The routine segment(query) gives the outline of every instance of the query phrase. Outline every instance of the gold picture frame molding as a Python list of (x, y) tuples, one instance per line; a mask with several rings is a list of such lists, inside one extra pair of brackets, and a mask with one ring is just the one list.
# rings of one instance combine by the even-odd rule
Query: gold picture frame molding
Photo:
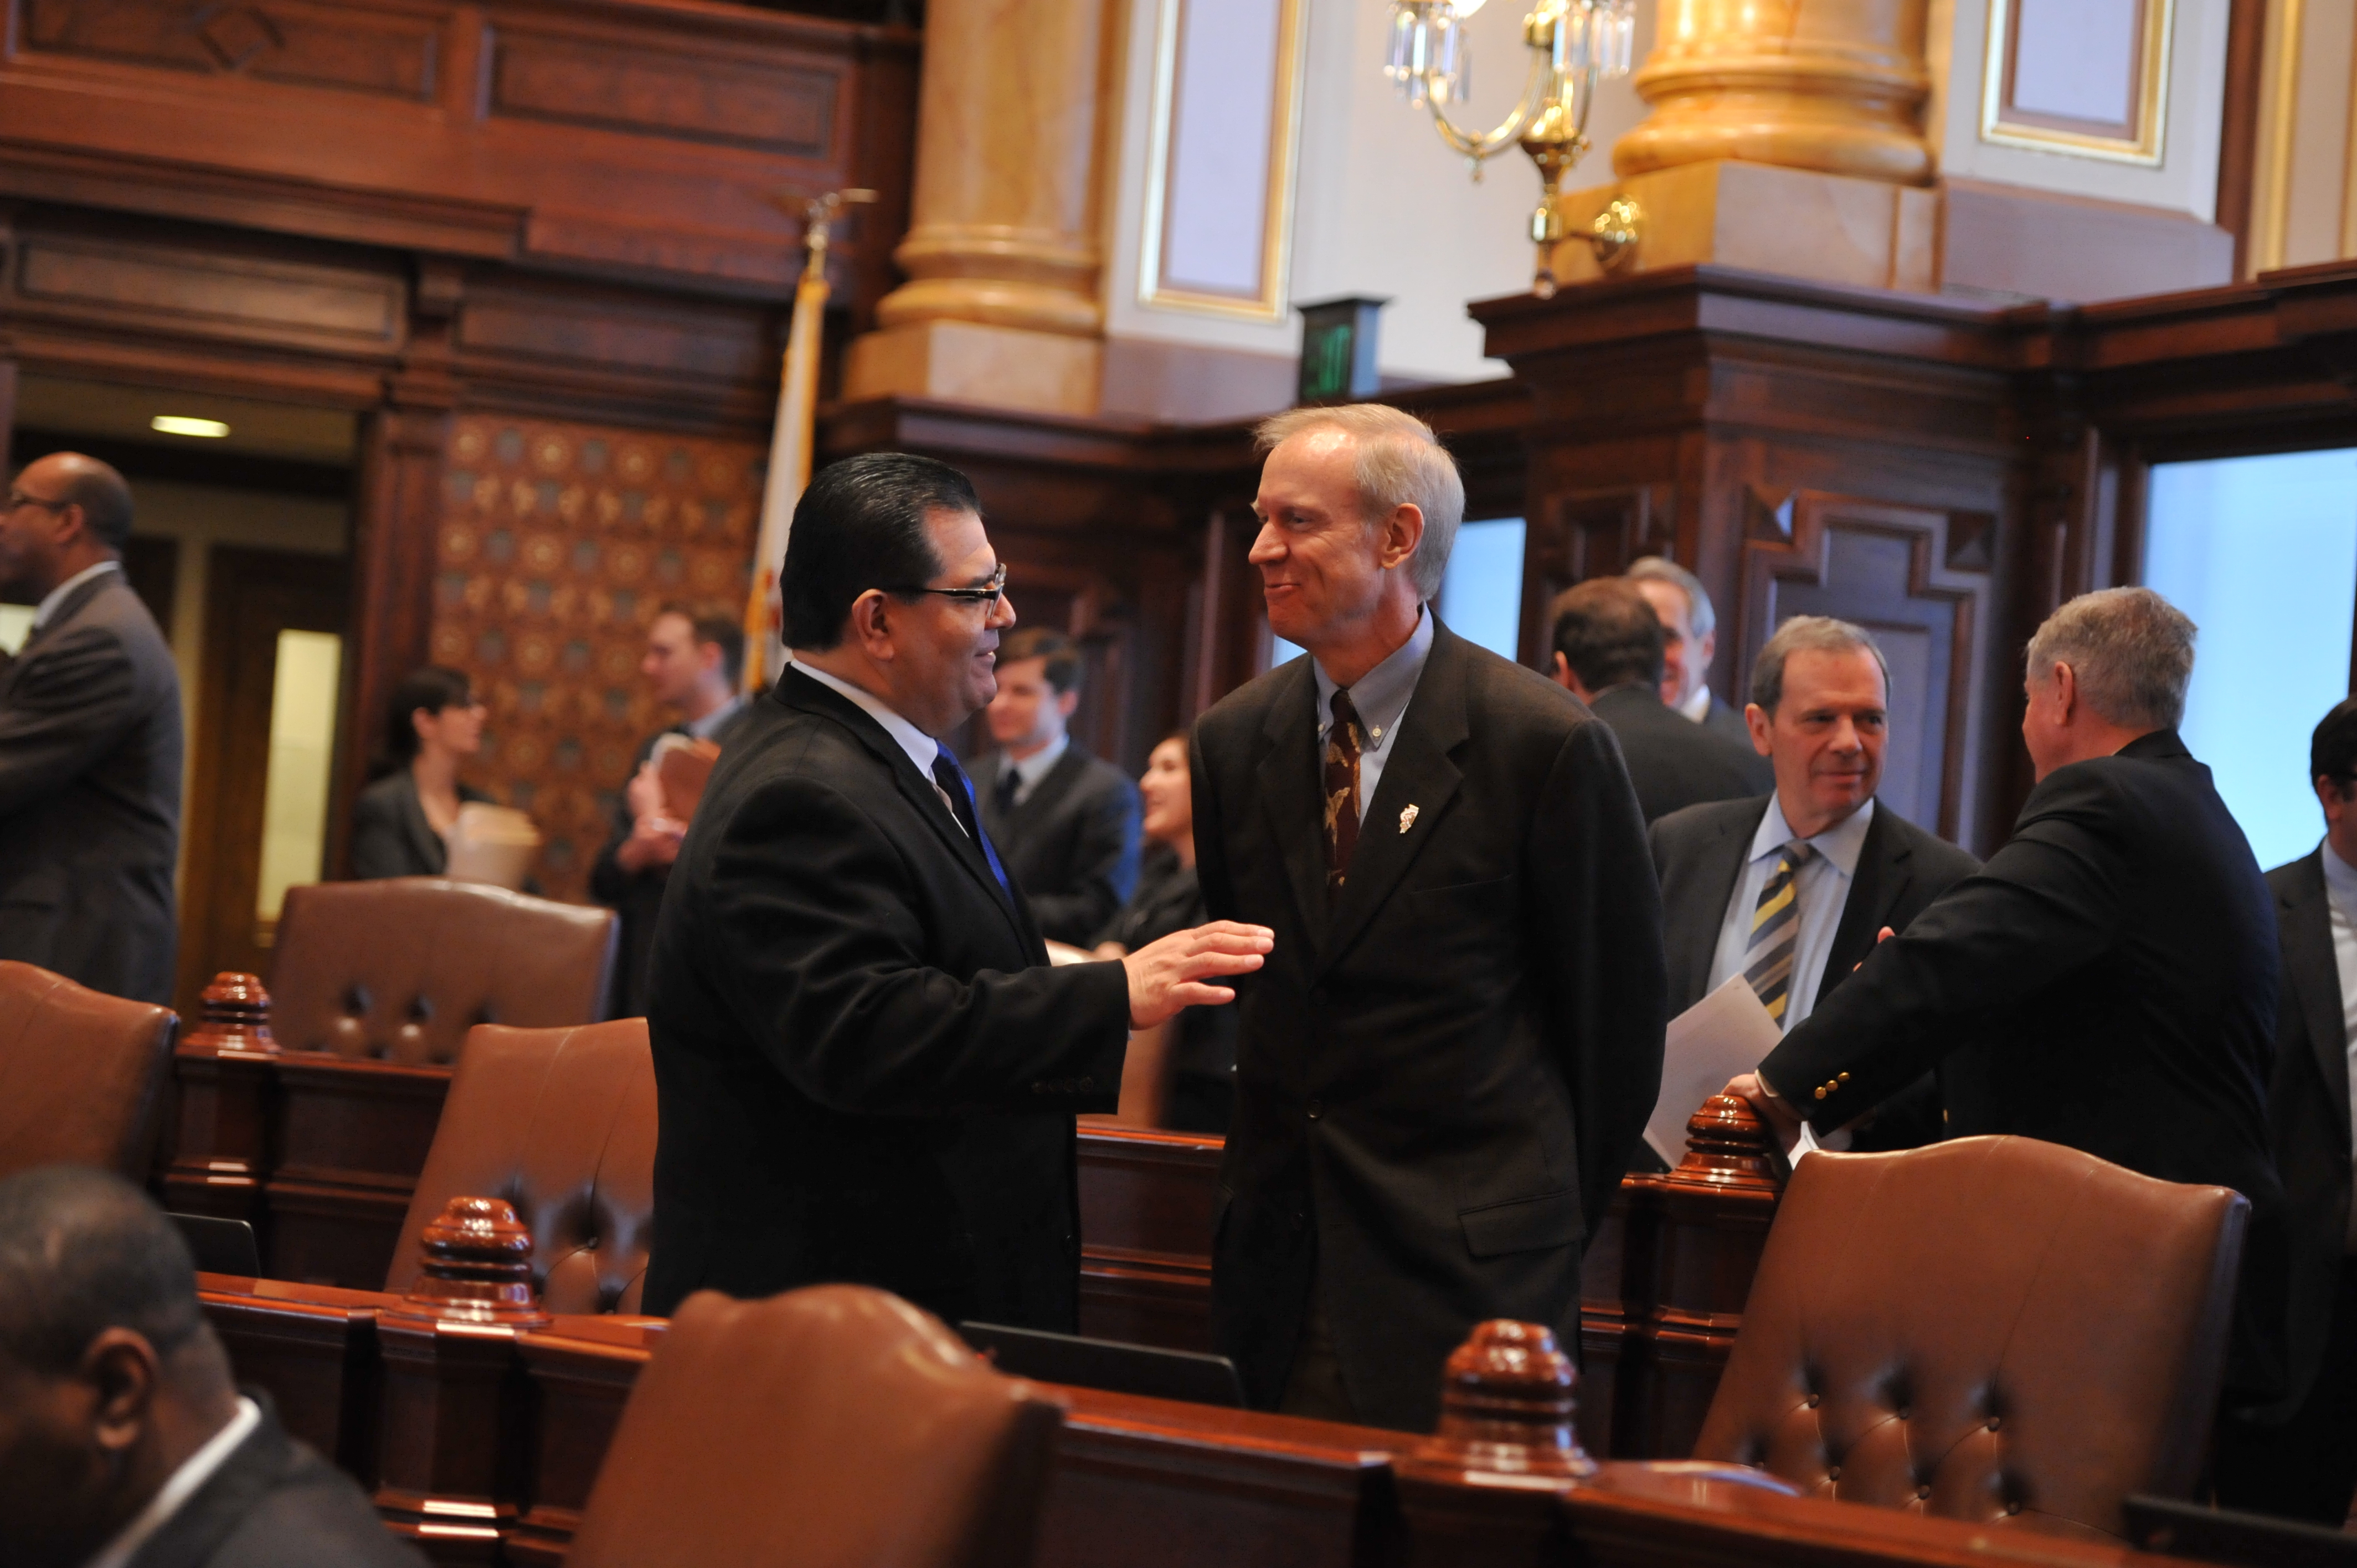
[(2163, 162), (2175, 0), (2140, 0), (2142, 36), (2137, 41), (2136, 73), (2126, 134), (2105, 134), (2095, 128), (2072, 129), (2073, 123), (2060, 116), (2028, 115), (2007, 105), (2007, 87), (2016, 64), (2018, 12), (2024, 0), (1989, 0), (1987, 45), (1985, 53), (1980, 138), (1985, 143), (2155, 167)]

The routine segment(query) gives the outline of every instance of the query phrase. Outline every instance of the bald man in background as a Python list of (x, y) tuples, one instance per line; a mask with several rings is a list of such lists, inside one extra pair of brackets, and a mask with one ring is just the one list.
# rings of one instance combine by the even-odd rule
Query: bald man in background
[(0, 679), (0, 958), (31, 962), (104, 993), (163, 1004), (172, 1000), (176, 933), (175, 876), (184, 748), (179, 682), (168, 645), (121, 568), (134, 521), (131, 491), (117, 470), (84, 455), (58, 452), (26, 466), (8, 492), (0, 522), (0, 584), (38, 603), (29, 637)]

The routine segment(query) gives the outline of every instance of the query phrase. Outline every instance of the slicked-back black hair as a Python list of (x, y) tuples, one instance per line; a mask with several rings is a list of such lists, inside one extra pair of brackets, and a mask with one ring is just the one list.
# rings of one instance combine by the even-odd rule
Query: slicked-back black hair
[(139, 1333), (165, 1357), (203, 1330), (192, 1257), (178, 1229), (151, 1199), (122, 1177), (91, 1168), (59, 1165), (27, 1171), (0, 1181), (0, 1354), (40, 1376), (70, 1373), (100, 1331), (119, 1326)]
[(924, 585), (942, 569), (926, 527), (926, 513), (935, 509), (980, 512), (979, 498), (966, 477), (947, 464), (916, 455), (887, 452), (862, 455), (834, 463), (815, 475), (797, 503), (780, 582), (786, 646), (823, 651), (839, 645), (852, 605), (866, 591)]

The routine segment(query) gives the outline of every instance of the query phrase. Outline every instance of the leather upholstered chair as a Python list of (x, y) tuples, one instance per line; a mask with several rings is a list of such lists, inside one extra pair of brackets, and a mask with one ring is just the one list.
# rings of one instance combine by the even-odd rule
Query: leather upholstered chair
[(1062, 1412), (1031, 1386), (992, 1370), (940, 1322), (898, 1298), (868, 1287), (826, 1284), (751, 1303), (700, 1292), (684, 1302), (630, 1394), (566, 1559), (568, 1568), (651, 1568), (725, 1563), (742, 1568), (1022, 1568), (1030, 1563), (1049, 1456)]
[(317, 1052), (414, 1066), (453, 1063), (470, 1028), (482, 1022), (541, 1028), (584, 1024), (602, 1017), (616, 941), (616, 918), (610, 910), (565, 905), (484, 886), (432, 877), (297, 886), (287, 890), (271, 978), (273, 1031), (283, 1051)]
[(2165, 1184), (2066, 1147), (2019, 1137), (1971, 1137), (1893, 1155), (1813, 1155), (1801, 1161), (1783, 1197), (1695, 1457), (1756, 1465), (1814, 1495), (1976, 1522), (2015, 1522), (2069, 1534), (2125, 1536), (2122, 1501), (2132, 1493), (2187, 1497), (2198, 1477), (2218, 1394), (2248, 1204), (2228, 1188)]
[(457, 1068), (395, 1250), (386, 1290), (405, 1293), (422, 1273), (421, 1233), (455, 1197), (505, 1198), (533, 1236), (533, 1279), (546, 1310), (559, 1314), (636, 1313), (649, 1255), (652, 1210), (651, 1183), (657, 1129), (655, 1087), (646, 1022), (633, 1018), (566, 1029), (529, 1030), (483, 1025), (473, 1031)]
[(161, 1094), (178, 1019), (166, 1007), (107, 995), (29, 963), (0, 961), (0, 1177), (49, 1164), (67, 1163), (105, 1167), (136, 1182), (145, 1180)]

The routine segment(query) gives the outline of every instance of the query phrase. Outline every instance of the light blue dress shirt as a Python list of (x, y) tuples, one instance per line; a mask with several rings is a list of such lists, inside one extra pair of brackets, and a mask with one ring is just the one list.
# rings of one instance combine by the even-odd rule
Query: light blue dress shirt
[[(1799, 868), (1795, 877), (1799, 926), (1782, 1026), (1785, 1033), (1812, 1013), (1877, 803), (1871, 798), (1847, 818), (1806, 842), (1815, 853)], [(1777, 798), (1771, 796), (1724, 918), (1706, 990), (1713, 990), (1745, 970), (1752, 919), (1761, 889), (1771, 875), (1781, 850), (1794, 836)]]
[[(1406, 642), (1349, 688), (1351, 698), (1367, 732), (1360, 760), (1359, 812), (1363, 825), (1367, 806), (1376, 796), (1386, 758), (1429, 655), (1434, 639), (1434, 621), (1428, 607), (1420, 609), (1417, 626)], [(1318, 704), (1318, 755), (1322, 762), (1326, 740), (1332, 725), (1331, 698), (1338, 687), (1313, 657)]]

